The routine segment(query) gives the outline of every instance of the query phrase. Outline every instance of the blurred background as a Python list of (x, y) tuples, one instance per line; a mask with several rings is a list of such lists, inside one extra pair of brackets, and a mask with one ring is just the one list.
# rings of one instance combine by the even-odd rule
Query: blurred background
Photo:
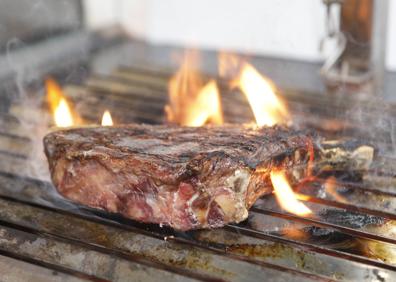
[[(190, 45), (213, 49), (224, 49), (235, 50), (265, 55), (311, 61), (321, 61), (325, 58), (319, 47), (320, 40), (326, 37), (326, 5), (320, 0), (295, 1), (281, 0), (259, 1), (228, 1), (224, 0), (216, 1), (193, 1), (171, 0), (167, 1), (153, 0), (126, 0), (106, 1), (84, 0), (84, 6), (86, 10), (86, 27), (95, 29), (114, 24), (120, 24), (133, 35), (153, 43), (181, 45)], [(386, 65), (388, 70), (396, 70), (396, 19), (390, 15), (396, 15), (396, 5), (395, 1), (389, 1), (389, 6), (386, 12), (389, 16), (387, 21), (388, 29), (386, 35)], [(335, 21), (339, 20), (340, 14), (340, 7), (334, 7), (333, 12)]]
[[(52, 47), (43, 51), (44, 55), (54, 52), (53, 58), (60, 58), (58, 53), (64, 54), (73, 49), (79, 50), (79, 54), (90, 52), (91, 47), (95, 48), (95, 43), (85, 41), (88, 33), (107, 30), (111, 27), (118, 27), (130, 39), (143, 44), (119, 57), (132, 60), (136, 63), (170, 67), (175, 64), (180, 65), (180, 61), (174, 62), (173, 52), (179, 47), (195, 48), (203, 50), (208, 54), (219, 51), (235, 52), (262, 60), (258, 68), (281, 87), (292, 88), (314, 92), (332, 92), (336, 91), (374, 93), (388, 100), (396, 100), (392, 90), (396, 85), (396, 20), (392, 15), (396, 15), (396, 5), (395, 1), (379, 0), (320, 0), (292, 1), (282, 0), (260, 1), (193, 1), (171, 0), (167, 1), (151, 0), (116, 0), (112, 1), (98, 0), (75, 0), (61, 1), (39, 0), (30, 1), (26, 0), (3, 0), (0, 4), (0, 64), (0, 79), (9, 77), (10, 73), (21, 74), (20, 69), (29, 68), (18, 64), (20, 62), (31, 65), (32, 55), (23, 60), (21, 55), (10, 57), (10, 51), (32, 43), (54, 40), (54, 36), (75, 31), (80, 32), (80, 38), (68, 41), (71, 47), (66, 48), (66, 43), (59, 44), (68, 51), (60, 51), (60, 47)], [(212, 59), (203, 64), (207, 72), (213, 72)], [(102, 67), (100, 71), (112, 68), (116, 63), (107, 62), (107, 67)], [(24, 78), (35, 77), (37, 73), (24, 72)], [(81, 46), (75, 46), (78, 41)]]

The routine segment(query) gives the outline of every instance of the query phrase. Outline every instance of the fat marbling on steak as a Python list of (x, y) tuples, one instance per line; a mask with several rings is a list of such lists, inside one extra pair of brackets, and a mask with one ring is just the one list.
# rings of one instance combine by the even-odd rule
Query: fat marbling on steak
[(45, 152), (48, 159), (53, 182), (62, 195), (72, 200), (91, 207), (98, 208), (144, 222), (164, 224), (179, 230), (186, 230), (200, 228), (219, 227), (231, 222), (239, 222), (247, 218), (249, 209), (257, 198), (272, 191), (269, 179), (270, 170), (274, 167), (279, 168), (298, 167), (303, 168), (290, 174), (290, 179), (305, 173), (310, 155), (318, 152), (316, 137), (278, 126), (255, 129), (235, 125), (193, 128), (164, 125), (159, 126), (139, 125), (126, 125), (124, 126), (79, 128), (52, 132), (44, 138)]

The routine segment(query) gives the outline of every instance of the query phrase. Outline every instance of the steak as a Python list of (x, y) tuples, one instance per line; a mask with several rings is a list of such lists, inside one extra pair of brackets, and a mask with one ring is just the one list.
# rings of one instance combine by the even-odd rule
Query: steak
[(248, 210), (259, 197), (272, 192), (269, 175), (272, 168), (289, 170), (288, 178), (292, 181), (305, 176), (311, 170), (307, 164), (314, 158), (320, 158), (319, 139), (312, 135), (278, 126), (255, 129), (242, 126), (232, 125), (213, 127), (209, 126), (196, 128), (165, 125), (156, 126), (142, 125), (127, 125), (123, 126), (78, 128), (52, 132), (44, 138), (45, 153), (48, 159), (53, 183), (64, 197), (85, 205), (125, 216), (142, 222), (164, 224), (179, 230), (219, 227), (231, 222), (240, 222), (247, 218)]

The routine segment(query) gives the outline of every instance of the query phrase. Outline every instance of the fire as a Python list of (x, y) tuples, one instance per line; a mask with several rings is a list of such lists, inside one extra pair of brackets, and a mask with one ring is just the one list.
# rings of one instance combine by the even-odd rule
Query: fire
[(56, 81), (51, 78), (47, 78), (45, 82), (46, 90), (46, 95), (47, 103), (50, 108), (50, 109), (53, 114), (58, 106), (59, 106), (61, 98), (63, 97), (62, 91), (60, 87), (56, 82)]
[(199, 92), (194, 102), (188, 109), (187, 113), (184, 118), (182, 125), (191, 126), (201, 126), (207, 123), (218, 124), (222, 124), (223, 120), (221, 112), (221, 107), (219, 93), (218, 88), (216, 82), (212, 80), (203, 87)]
[(245, 64), (245, 62), (241, 57), (225, 52), (220, 52), (218, 56), (218, 71), (220, 76), (226, 78), (230, 78), (235, 77), (238, 75)]
[[(205, 85), (197, 67), (198, 63), (198, 53), (191, 51), (185, 53), (185, 57), (180, 69), (171, 79), (169, 83), (169, 104), (164, 108), (167, 115), (168, 121), (177, 123), (187, 126), (201, 126), (208, 123), (215, 124), (223, 124), (223, 118), (219, 92), (215, 81), (211, 81)], [(239, 57), (223, 52), (219, 54), (219, 75), (226, 77), (237, 77), (232, 81), (231, 85), (237, 87), (243, 92), (247, 99), (253, 112), (257, 126), (272, 126), (276, 124), (287, 124), (290, 120), (289, 114), (287, 108), (275, 93), (274, 87), (270, 81), (259, 73), (253, 66), (249, 64)]]
[(261, 74), (250, 64), (240, 57), (227, 53), (221, 52), (219, 55), (219, 75), (226, 77), (237, 77), (232, 81), (231, 86), (239, 88), (244, 93), (253, 112), (257, 126), (272, 126), (276, 124), (287, 124), (290, 120), (289, 112), (284, 104), (275, 93), (275, 88), (270, 80), (266, 78)]
[(61, 127), (69, 127), (75, 124), (72, 112), (70, 108), (69, 104), (66, 99), (63, 95), (62, 91), (58, 84), (52, 79), (48, 78), (46, 81), (46, 88), (47, 96), (46, 94), (47, 102), (52, 113), (53, 113), (54, 119), (56, 126)]
[(103, 126), (112, 126), (113, 124), (112, 118), (110, 113), (107, 109), (103, 114), (101, 124)]
[(197, 71), (198, 59), (198, 53), (189, 51), (191, 52), (186, 52), (183, 63), (180, 69), (171, 79), (169, 83), (169, 104), (164, 108), (167, 115), (168, 121), (173, 122), (186, 126), (201, 126), (208, 123), (213, 124), (223, 124), (223, 119), (219, 91), (216, 83), (213, 79), (206, 84), (204, 84), (201, 74)]
[(73, 125), (73, 120), (71, 112), (69, 107), (65, 99), (61, 98), (59, 103), (55, 110), (54, 114), (55, 124), (59, 127), (69, 127)]
[(252, 109), (256, 122), (257, 126), (272, 126), (279, 123), (287, 123), (289, 120), (289, 115), (285, 106), (276, 95), (272, 83), (261, 75), (252, 65), (245, 63), (238, 78), (234, 83), (238, 86), (245, 95)]
[(297, 200), (297, 198), (295, 194), (291, 188), (284, 173), (280, 171), (271, 171), (270, 176), (278, 203), (279, 203), (282, 208), (291, 213), (296, 214), (302, 216), (307, 216), (313, 212), (305, 205), (301, 202)]

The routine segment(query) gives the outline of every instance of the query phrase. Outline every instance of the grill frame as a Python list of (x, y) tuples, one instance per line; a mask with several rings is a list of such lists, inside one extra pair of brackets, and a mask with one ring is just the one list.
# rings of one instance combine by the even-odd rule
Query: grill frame
[[(109, 228), (114, 228), (127, 232), (131, 232), (163, 242), (169, 249), (172, 243), (180, 253), (193, 249), (204, 257), (215, 258), (225, 262), (219, 270), (214, 270), (211, 263), (201, 264), (206, 260), (199, 256), (194, 263), (173, 266), (172, 261), (164, 261), (161, 257), (142, 252), (134, 255), (126, 249), (121, 251), (109, 248), (94, 242), (85, 241), (75, 236), (48, 231), (48, 227), (44, 221), (33, 227), (28, 225), (34, 221), (24, 220), (24, 216), (7, 218), (5, 212), (0, 213), (0, 228), (27, 234), (32, 234), (38, 238), (63, 242), (74, 245), (130, 263), (168, 273), (164, 278), (181, 279), (191, 278), (199, 280), (229, 280), (240, 281), (252, 279), (260, 274), (279, 282), (289, 278), (305, 280), (351, 280), (358, 277), (352, 270), (350, 274), (342, 264), (352, 267), (368, 280), (396, 277), (396, 264), (390, 264), (359, 255), (333, 249), (313, 243), (296, 240), (270, 233), (244, 225), (228, 225), (221, 231), (244, 240), (259, 242), (266, 246), (284, 246), (290, 248), (290, 257), (284, 261), (265, 255), (233, 253), (228, 246), (218, 243), (214, 244), (199, 240), (195, 234), (217, 234), (218, 230), (190, 232), (186, 234), (175, 232), (169, 229), (140, 223), (110, 215), (71, 203), (54, 193), (54, 189), (50, 183), (24, 175), (20, 175), (21, 170), (29, 159), (27, 145), (31, 139), (25, 136), (12, 115), (7, 115), (7, 123), (16, 123), (0, 130), (0, 145), (7, 148), (0, 149), (0, 205), (5, 202), (45, 211), (58, 215), (81, 219)], [(158, 113), (166, 101), (166, 83), (171, 74), (169, 71), (151, 70), (138, 67), (121, 67), (109, 75), (93, 75), (80, 84), (68, 85), (64, 89), (67, 96), (82, 104), (86, 110), (98, 105), (111, 105), (121, 113), (120, 117), (115, 116), (115, 121), (139, 122), (162, 123), (164, 118), (150, 111), (147, 117), (140, 115), (148, 109), (137, 110), (149, 102), (156, 103), (151, 109)], [(255, 206), (251, 212), (263, 219), (284, 219), (336, 231), (356, 237), (392, 244), (396, 246), (396, 240), (373, 233), (328, 222), (321, 219), (315, 220), (302, 218), (279, 211)], [(50, 262), (44, 258), (37, 258), (37, 254), (32, 253), (27, 256), (5, 248), (0, 243), (0, 255), (6, 256), (86, 280), (118, 280), (117, 271), (106, 273), (96, 274), (69, 264), (63, 265), (61, 261)], [(344, 203), (310, 194), (303, 194), (301, 200), (331, 207), (383, 217), (388, 221), (396, 221), (396, 214)], [(331, 99), (311, 95), (294, 91), (284, 91), (285, 99), (310, 109), (320, 105), (331, 103)], [(226, 89), (226, 81), (219, 79), (220, 88), (231, 94), (223, 101), (228, 105), (242, 101), (238, 93)], [(375, 186), (353, 188), (378, 194), (383, 197), (396, 198), (394, 193), (378, 190)], [(396, 163), (393, 157), (385, 156), (389, 153), (384, 150), (379, 152), (379, 156), (392, 165), (390, 172), (395, 171)], [(233, 122), (244, 121), (237, 118), (250, 119), (252, 115), (226, 111), (226, 116), (235, 116)], [(101, 112), (96, 107), (91, 114), (83, 117), (92, 122), (99, 122)], [(317, 129), (329, 136), (337, 138), (339, 133), (330, 131), (316, 120)], [(315, 116), (320, 110), (316, 109), (312, 115), (307, 111), (300, 115), (307, 118), (301, 123), (315, 122)], [(303, 254), (307, 258), (302, 265), (295, 266), (298, 254)], [(359, 136), (366, 133), (346, 130), (341, 135)], [(330, 265), (323, 267), (322, 272), (314, 262), (315, 258)], [(334, 272), (332, 276), (330, 269), (338, 264), (343, 273)], [(88, 228), (81, 231), (85, 234), (92, 234), (92, 230)], [(127, 103), (127, 107), (119, 108), (120, 103)], [(387, 143), (387, 136), (383, 136), (381, 142)], [(11, 204), (5, 211), (14, 209)], [(91, 104), (83, 104), (91, 98)], [(353, 125), (351, 129), (356, 129), (359, 125)], [(140, 105), (135, 101), (144, 101)], [(225, 275), (228, 270), (232, 275)], [(134, 114), (128, 115), (128, 110)], [(147, 279), (155, 277), (146, 276)]]

